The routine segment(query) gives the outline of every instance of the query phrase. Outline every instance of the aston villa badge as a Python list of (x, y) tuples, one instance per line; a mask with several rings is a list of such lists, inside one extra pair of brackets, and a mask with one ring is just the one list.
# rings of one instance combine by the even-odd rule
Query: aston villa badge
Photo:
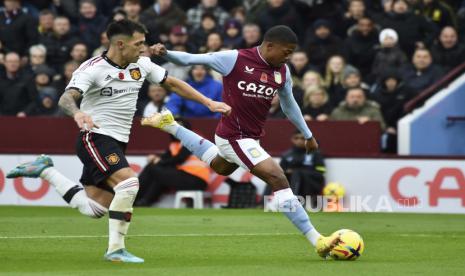
[(275, 71), (274, 74), (274, 79), (277, 84), (281, 84), (282, 82), (282, 77), (280, 72)]

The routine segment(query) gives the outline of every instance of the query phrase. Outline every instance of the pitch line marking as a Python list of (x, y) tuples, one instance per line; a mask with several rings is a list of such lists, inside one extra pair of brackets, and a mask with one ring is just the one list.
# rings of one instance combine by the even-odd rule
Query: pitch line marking
[[(187, 233), (183, 234), (139, 234), (129, 235), (126, 237), (217, 237), (254, 236), (280, 236), (301, 235), (298, 233), (230, 233), (232, 234), (224, 233), (214, 234), (192, 233)], [(0, 239), (78, 239), (82, 238), (86, 239), (99, 238), (108, 238), (108, 235), (56, 235), (42, 236), (34, 235), (32, 236), (0, 236)]]

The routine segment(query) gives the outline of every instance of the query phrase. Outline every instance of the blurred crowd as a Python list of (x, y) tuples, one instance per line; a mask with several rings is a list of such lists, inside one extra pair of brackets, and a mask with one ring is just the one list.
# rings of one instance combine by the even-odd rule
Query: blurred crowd
[[(397, 122), (404, 114), (403, 105), (444, 76), (449, 71), (465, 61), (465, 45), (462, 39), (465, 33), (465, 1), (419, 0), (199, 0), (21, 0), (4, 0), (0, 16), (0, 115), (21, 116), (63, 116), (57, 106), (57, 102), (72, 74), (84, 60), (103, 53), (110, 44), (104, 32), (108, 22), (125, 18), (143, 23), (148, 28), (147, 45), (162, 42), (170, 50), (204, 53), (258, 46), (261, 42), (262, 33), (274, 25), (283, 24), (292, 28), (299, 36), (299, 46), (288, 62), (294, 85), (293, 92), (306, 120), (356, 120), (362, 123), (373, 120), (379, 121), (385, 134), (384, 150), (394, 152)], [(148, 115), (166, 106), (176, 115), (187, 117), (218, 117), (202, 106), (185, 100), (156, 85), (144, 84), (139, 98), (137, 115)], [(153, 61), (165, 67), (170, 74), (186, 81), (195, 88), (213, 99), (220, 100), (222, 87), (219, 75), (204, 66), (182, 67), (154, 57)], [(276, 96), (270, 110), (270, 118), (284, 118)]]

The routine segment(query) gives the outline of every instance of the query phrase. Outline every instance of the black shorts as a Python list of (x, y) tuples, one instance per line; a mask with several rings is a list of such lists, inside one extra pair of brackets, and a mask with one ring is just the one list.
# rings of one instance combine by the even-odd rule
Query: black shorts
[(107, 185), (105, 180), (115, 172), (123, 168), (129, 167), (129, 163), (127, 161), (125, 156), (126, 144), (108, 136), (96, 133), (88, 132), (80, 132), (80, 133), (76, 142), (76, 148), (77, 154), (83, 165), (83, 170), (80, 182), (84, 185), (92, 185), (113, 193), (113, 189)]

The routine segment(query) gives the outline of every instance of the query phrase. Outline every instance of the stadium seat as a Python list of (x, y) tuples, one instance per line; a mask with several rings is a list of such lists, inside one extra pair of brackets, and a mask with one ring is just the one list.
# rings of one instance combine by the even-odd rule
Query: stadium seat
[(182, 206), (186, 206), (187, 205), (183, 204), (183, 199), (188, 198), (192, 199), (193, 201), (193, 208), (196, 209), (203, 209), (204, 204), (204, 200), (207, 199), (211, 201), (212, 197), (211, 193), (209, 192), (205, 192), (198, 190), (195, 190), (191, 191), (177, 191), (175, 197), (175, 203), (174, 208), (178, 209)]

